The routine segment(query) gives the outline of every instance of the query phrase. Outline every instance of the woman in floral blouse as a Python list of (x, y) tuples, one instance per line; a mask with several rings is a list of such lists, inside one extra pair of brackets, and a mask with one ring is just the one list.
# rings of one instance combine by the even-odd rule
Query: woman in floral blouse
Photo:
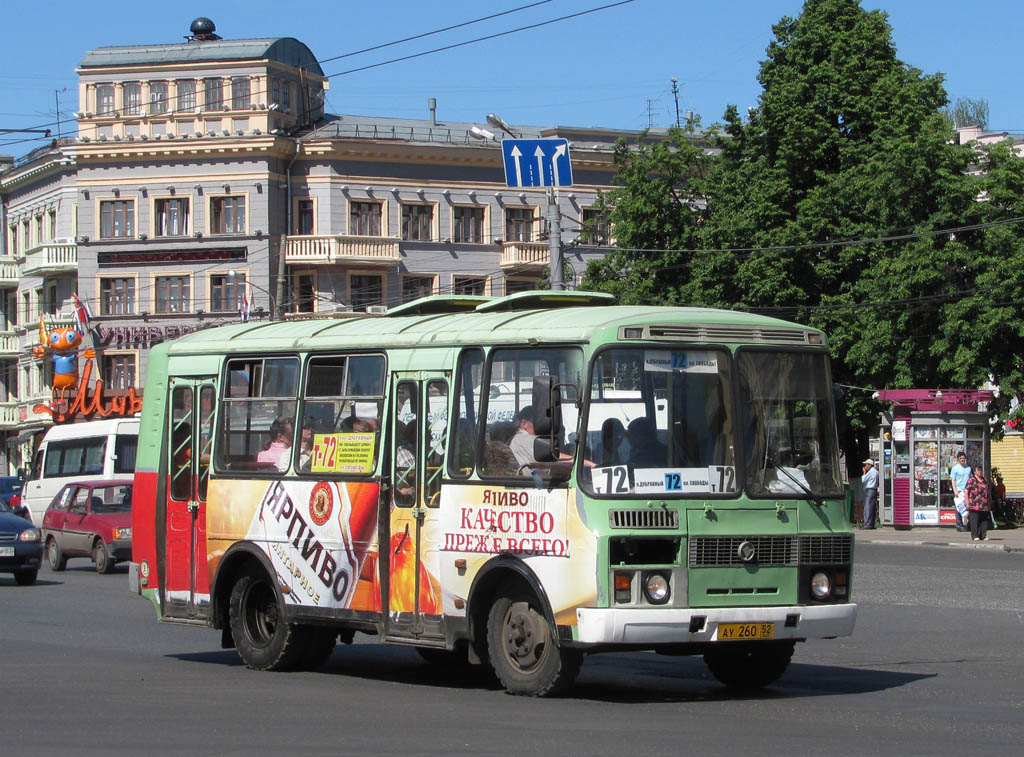
[(975, 466), (973, 473), (965, 487), (966, 502), (969, 518), (972, 540), (986, 540), (991, 507), (990, 489), (988, 481), (984, 478), (982, 466)]

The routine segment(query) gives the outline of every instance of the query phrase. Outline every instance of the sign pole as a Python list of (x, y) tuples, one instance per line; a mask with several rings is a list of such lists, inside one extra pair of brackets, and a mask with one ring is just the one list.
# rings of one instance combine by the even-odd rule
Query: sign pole
[(550, 284), (552, 290), (560, 291), (565, 289), (563, 278), (563, 266), (561, 244), (560, 211), (555, 196), (555, 188), (549, 188), (547, 195), (547, 210), (549, 225)]

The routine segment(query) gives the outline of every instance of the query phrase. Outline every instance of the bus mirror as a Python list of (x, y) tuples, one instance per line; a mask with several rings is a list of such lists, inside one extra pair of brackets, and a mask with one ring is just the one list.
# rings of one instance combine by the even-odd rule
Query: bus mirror
[(561, 396), (557, 386), (558, 381), (556, 376), (534, 376), (532, 392), (534, 434), (538, 437), (554, 437), (558, 434), (561, 427)]
[(538, 436), (534, 440), (534, 459), (538, 462), (550, 462), (557, 461), (560, 455), (559, 442), (558, 437)]

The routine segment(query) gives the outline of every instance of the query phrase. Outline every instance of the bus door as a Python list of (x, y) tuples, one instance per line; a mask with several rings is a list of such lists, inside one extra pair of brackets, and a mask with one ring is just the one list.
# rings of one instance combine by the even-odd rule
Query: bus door
[(390, 510), (387, 560), (382, 559), (381, 574), (386, 591), (382, 595), (388, 636), (394, 638), (439, 640), (444, 638), (443, 611), (439, 578), (439, 548), (442, 537), (440, 519), (440, 493), (445, 449), (447, 445), (449, 384), (447, 373), (408, 372), (394, 374), (392, 380), (390, 455)]
[(213, 377), (199, 379), (171, 377), (169, 381), (170, 415), (165, 446), (167, 478), (166, 533), (166, 562), (164, 571), (165, 613), (170, 617), (195, 618), (208, 614), (210, 593), (206, 549), (206, 499), (209, 480), (216, 392)]

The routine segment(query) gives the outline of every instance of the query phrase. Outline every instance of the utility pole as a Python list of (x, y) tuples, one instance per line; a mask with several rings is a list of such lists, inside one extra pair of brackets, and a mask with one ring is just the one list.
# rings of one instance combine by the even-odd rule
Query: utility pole
[(561, 245), (560, 210), (555, 195), (555, 188), (549, 188), (547, 196), (547, 208), (549, 227), (550, 284), (552, 290), (560, 291), (565, 289), (563, 278), (563, 265)]
[(674, 97), (675, 103), (676, 127), (681, 129), (679, 107), (677, 79), (673, 77), (671, 78), (672, 88), (672, 92)]

